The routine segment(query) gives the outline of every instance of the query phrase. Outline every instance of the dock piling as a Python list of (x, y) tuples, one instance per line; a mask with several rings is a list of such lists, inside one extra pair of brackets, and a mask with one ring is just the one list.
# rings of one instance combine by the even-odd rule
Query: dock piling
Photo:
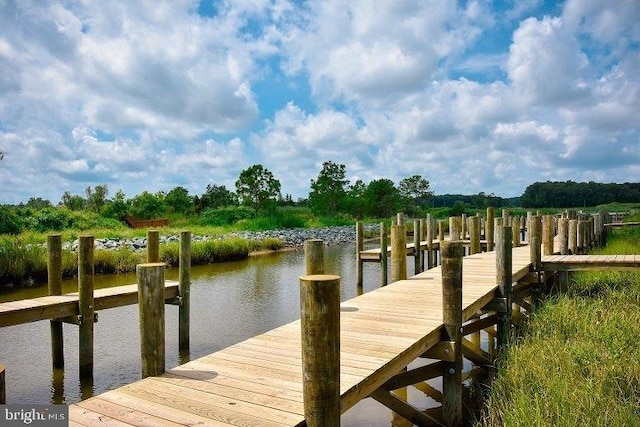
[(462, 337), (461, 333), (462, 321), (462, 275), (463, 245), (461, 241), (447, 241), (441, 243), (443, 303), (443, 318), (444, 322), (443, 339), (452, 342), (455, 350), (454, 362), (444, 362), (443, 383), (443, 393), (442, 410), (444, 424), (448, 426), (459, 426), (462, 422), (462, 384), (461, 380), (462, 366)]
[(512, 284), (512, 242), (514, 233), (512, 227), (506, 226), (501, 226), (496, 229), (496, 274), (497, 288), (496, 297), (505, 300), (505, 310), (497, 313), (498, 317), (497, 328), (497, 345), (499, 354), (504, 350), (508, 342), (511, 329), (511, 318), (512, 306), (511, 302)]
[(94, 236), (79, 236), (78, 259), (78, 282), (80, 323), (79, 328), (79, 371), (81, 379), (88, 379), (93, 378), (94, 346)]
[(485, 227), (485, 238), (487, 242), (487, 252), (494, 250), (494, 241), (495, 243), (494, 234), (494, 225), (495, 207), (487, 207), (487, 215)]
[(339, 427), (340, 421), (340, 277), (332, 275), (309, 275), (300, 277), (301, 342), (304, 413), (307, 427)]
[(380, 222), (380, 237), (381, 259), (381, 286), (386, 286), (388, 283), (388, 258), (387, 254), (388, 244), (388, 230), (386, 222)]
[(142, 378), (160, 375), (165, 372), (165, 322), (164, 275), (165, 263), (147, 263), (139, 264), (136, 268), (138, 287), (139, 316), (142, 369)]
[[(48, 294), (51, 296), (62, 294), (62, 246), (61, 235), (47, 235), (47, 268)], [(51, 350), (52, 360), (52, 367), (55, 369), (60, 368), (64, 368), (64, 351), (63, 328), (63, 322), (54, 319), (50, 321)]]
[(469, 218), (469, 226), (470, 248), (470, 254), (475, 254), (481, 252), (480, 234), (480, 218), (477, 216), (473, 216)]
[(403, 225), (392, 225), (391, 230), (391, 282), (393, 283), (400, 280), (404, 280), (407, 278), (406, 251), (406, 227)]
[(420, 225), (421, 225), (420, 220), (414, 219), (413, 226), (414, 224), (414, 233), (413, 237), (414, 247), (414, 273), (415, 275), (419, 274), (422, 270), (421, 269), (423, 253), (420, 247), (421, 241), (421, 237), (422, 233)]
[(305, 275), (319, 275), (324, 274), (324, 242), (319, 239), (310, 239), (305, 241), (304, 245), (305, 263)]
[(155, 263), (159, 262), (160, 258), (159, 253), (159, 230), (147, 230), (147, 263)]
[[(362, 294), (363, 290), (363, 262), (361, 256), (361, 252), (364, 248), (364, 241), (363, 224), (360, 222), (356, 222), (356, 282), (356, 286), (358, 295)], [(383, 255), (381, 251), (381, 256), (386, 256), (386, 254)]]
[(190, 275), (191, 261), (191, 233), (188, 231), (181, 231), (180, 236), (179, 265), (179, 293), (180, 297), (179, 312), (179, 353), (187, 359), (190, 351), (190, 289), (191, 279)]

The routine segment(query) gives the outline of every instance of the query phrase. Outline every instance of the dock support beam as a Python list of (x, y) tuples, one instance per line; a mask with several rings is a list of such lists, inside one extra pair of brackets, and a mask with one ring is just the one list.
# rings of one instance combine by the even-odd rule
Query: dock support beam
[(391, 230), (391, 282), (393, 283), (397, 281), (407, 279), (406, 250), (406, 229), (405, 225), (392, 225)]
[(554, 254), (554, 237), (555, 233), (554, 228), (554, 216), (550, 215), (545, 215), (542, 217), (543, 239), (543, 255), (548, 256)]
[(159, 230), (147, 230), (147, 263), (155, 263), (159, 262), (160, 258), (159, 253)]
[(462, 384), (461, 380), (462, 366), (462, 337), (461, 333), (462, 321), (462, 272), (463, 244), (459, 241), (441, 242), (442, 272), (443, 298), (443, 317), (444, 323), (443, 340), (453, 342), (454, 350), (454, 362), (445, 362), (443, 377), (443, 394), (442, 411), (444, 424), (448, 426), (460, 426), (462, 422)]
[(496, 234), (496, 276), (497, 286), (496, 297), (505, 300), (505, 306), (503, 311), (498, 312), (497, 333), (497, 345), (499, 354), (505, 349), (508, 342), (511, 329), (512, 295), (512, 240), (514, 233), (511, 227), (505, 226), (497, 227)]
[(304, 245), (305, 263), (305, 275), (315, 275), (324, 274), (324, 242), (319, 239), (310, 239), (305, 241)]
[[(62, 294), (62, 244), (60, 235), (47, 235), (47, 265), (48, 287), (48, 294), (51, 296)], [(64, 351), (63, 328), (63, 322), (56, 320), (50, 320), (51, 351), (52, 359), (52, 367), (55, 369), (64, 368)]]
[(94, 345), (94, 236), (79, 236), (78, 261), (78, 280), (80, 321), (79, 330), (79, 373), (81, 379), (93, 379)]
[(420, 219), (415, 219), (413, 223), (414, 227), (414, 233), (413, 237), (414, 247), (414, 275), (418, 275), (421, 271), (422, 259), (423, 254), (420, 247), (421, 241), (421, 233), (422, 235), (420, 224)]
[(487, 216), (485, 226), (485, 238), (487, 242), (487, 252), (494, 250), (494, 221), (495, 211), (494, 207), (487, 207)]
[(380, 237), (381, 259), (381, 286), (386, 286), (388, 283), (388, 256), (387, 252), (388, 246), (388, 231), (386, 222), (380, 222)]
[[(356, 282), (357, 294), (360, 295), (363, 293), (363, 262), (361, 256), (361, 252), (364, 248), (364, 241), (363, 224), (360, 222), (356, 222)], [(386, 257), (386, 253), (383, 254), (381, 250), (381, 256)]]
[(469, 218), (469, 226), (470, 248), (470, 254), (475, 254), (481, 252), (480, 232), (480, 219), (477, 215)]
[(310, 427), (338, 427), (340, 423), (340, 276), (328, 275), (308, 275), (300, 277), (301, 337), (302, 359), (303, 396), (306, 425)]
[(180, 236), (179, 269), (179, 293), (180, 297), (179, 314), (179, 352), (182, 359), (188, 360), (190, 351), (190, 289), (191, 279), (190, 275), (191, 261), (191, 233), (188, 231), (181, 231)]
[(165, 325), (164, 314), (165, 310), (164, 291), (164, 263), (148, 263), (140, 264), (136, 267), (138, 286), (139, 316), (142, 368), (142, 378), (160, 375), (165, 372)]

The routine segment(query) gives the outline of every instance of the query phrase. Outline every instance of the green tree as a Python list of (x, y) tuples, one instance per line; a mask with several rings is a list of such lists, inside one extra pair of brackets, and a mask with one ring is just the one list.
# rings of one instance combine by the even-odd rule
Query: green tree
[(96, 213), (100, 212), (106, 203), (107, 199), (108, 191), (107, 185), (98, 185), (92, 190), (89, 185), (85, 190), (86, 200), (86, 204), (87, 208)]
[(120, 188), (115, 194), (112, 200), (107, 203), (102, 213), (105, 217), (117, 219), (122, 220), (128, 215), (130, 207), (130, 203), (126, 200), (124, 192)]
[(250, 206), (256, 212), (263, 211), (275, 206), (280, 195), (281, 185), (279, 181), (273, 177), (272, 173), (259, 164), (256, 164), (242, 171), (236, 183), (236, 192), (243, 205)]
[(398, 211), (402, 205), (402, 198), (399, 191), (391, 180), (387, 179), (378, 179), (370, 182), (363, 194), (363, 199), (367, 214), (377, 218), (385, 218), (389, 217)]
[(358, 179), (353, 185), (349, 186), (345, 200), (345, 205), (344, 210), (348, 213), (359, 219), (363, 218), (367, 214), (367, 210), (364, 201), (364, 195), (367, 187), (361, 179)]
[(161, 193), (153, 194), (147, 191), (143, 191), (142, 193), (134, 197), (131, 201), (131, 207), (130, 211), (132, 216), (139, 219), (154, 219), (164, 214), (165, 207), (164, 202), (164, 195)]
[(85, 206), (85, 200), (82, 196), (76, 195), (72, 195), (68, 190), (63, 193), (61, 200), (61, 204), (66, 207), (70, 210), (75, 211), (82, 210)]
[(50, 201), (45, 199), (40, 198), (42, 197), (34, 198), (36, 197), (31, 197), (28, 201), (25, 206), (33, 209), (40, 210), (45, 208), (52, 207), (52, 205)]
[(205, 193), (200, 197), (196, 197), (194, 200), (194, 205), (198, 213), (200, 213), (209, 208), (217, 208), (229, 206), (238, 206), (238, 201), (236, 195), (231, 191), (228, 190), (225, 185), (208, 184)]
[(339, 212), (344, 208), (345, 200), (347, 193), (345, 189), (349, 182), (346, 178), (346, 165), (333, 163), (331, 160), (323, 163), (322, 169), (319, 174), (316, 180), (311, 180), (311, 191), (309, 195), (309, 205), (313, 212), (317, 214), (332, 216)]
[(417, 208), (423, 207), (427, 205), (429, 197), (430, 197), (434, 194), (430, 189), (429, 181), (419, 175), (415, 175), (404, 179), (399, 184), (399, 191), (401, 195), (407, 203), (406, 207), (408, 212), (415, 212)]
[(179, 185), (167, 193), (164, 199), (165, 205), (172, 211), (176, 213), (180, 213), (185, 214), (193, 205), (193, 200), (189, 193), (187, 189)]

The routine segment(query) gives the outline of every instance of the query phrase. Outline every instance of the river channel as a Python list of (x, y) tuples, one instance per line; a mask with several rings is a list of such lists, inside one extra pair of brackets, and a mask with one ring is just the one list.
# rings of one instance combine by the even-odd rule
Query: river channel
[[(65, 370), (52, 370), (50, 352), (49, 322), (42, 321), (24, 325), (0, 328), (0, 363), (6, 365), (7, 403), (49, 404), (54, 403), (73, 403), (85, 398), (140, 379), (139, 331), (137, 306), (128, 306), (101, 311), (95, 327), (94, 350), (94, 380), (92, 385), (82, 387), (78, 379), (78, 327), (64, 324)], [(247, 260), (193, 267), (191, 294), (191, 344), (190, 359), (195, 359), (295, 320), (299, 318), (299, 276), (304, 274), (304, 252), (299, 250), (251, 257)], [(355, 244), (326, 247), (325, 266), (327, 272), (341, 276), (341, 299), (346, 300), (356, 296), (355, 257)], [(342, 416), (342, 426), (392, 426), (401, 425), (386, 408), (371, 399), (365, 399)], [(166, 305), (166, 367), (170, 368), (179, 365), (177, 307)], [(95, 277), (96, 288), (135, 283), (135, 273)], [(0, 293), (0, 302), (45, 295), (45, 286)], [(364, 265), (365, 293), (374, 289), (380, 285), (380, 269), (377, 264), (369, 263)], [(77, 282), (70, 280), (64, 282), (64, 292), (76, 291)], [(177, 269), (167, 269), (166, 279), (177, 280)], [(424, 406), (430, 404), (422, 396), (415, 404)]]

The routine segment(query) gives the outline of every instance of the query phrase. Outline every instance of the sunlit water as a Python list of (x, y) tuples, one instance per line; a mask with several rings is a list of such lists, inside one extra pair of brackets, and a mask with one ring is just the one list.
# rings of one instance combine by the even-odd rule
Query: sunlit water
[[(23, 325), (0, 328), (0, 363), (6, 365), (7, 403), (47, 404), (52, 403), (74, 403), (93, 394), (97, 394), (140, 379), (139, 331), (137, 306), (128, 306), (101, 311), (95, 327), (94, 348), (94, 384), (82, 387), (78, 379), (78, 327), (64, 324), (65, 372), (51, 370), (49, 322), (44, 321)], [(304, 255), (302, 250), (257, 256), (244, 261), (192, 267), (191, 296), (191, 360), (195, 359), (290, 322), (299, 318), (299, 276), (304, 274)], [(325, 254), (326, 273), (341, 275), (341, 296), (344, 300), (356, 297), (355, 256), (355, 245), (327, 247)], [(406, 423), (394, 421), (390, 411), (371, 399), (366, 399), (343, 415), (342, 424), (350, 426), (400, 426)], [(166, 305), (166, 364), (169, 369), (179, 364), (178, 346), (177, 307)], [(96, 288), (136, 283), (134, 273), (114, 276), (97, 276), (95, 282)], [(380, 269), (377, 263), (364, 263), (365, 292), (375, 289), (380, 283)], [(43, 296), (47, 286), (0, 294), (0, 301)], [(433, 405), (434, 401), (410, 389), (409, 402), (423, 408)], [(65, 281), (64, 292), (75, 291), (77, 286), (74, 281)], [(177, 280), (177, 269), (168, 269), (165, 278)], [(407, 264), (413, 266), (412, 257)]]

